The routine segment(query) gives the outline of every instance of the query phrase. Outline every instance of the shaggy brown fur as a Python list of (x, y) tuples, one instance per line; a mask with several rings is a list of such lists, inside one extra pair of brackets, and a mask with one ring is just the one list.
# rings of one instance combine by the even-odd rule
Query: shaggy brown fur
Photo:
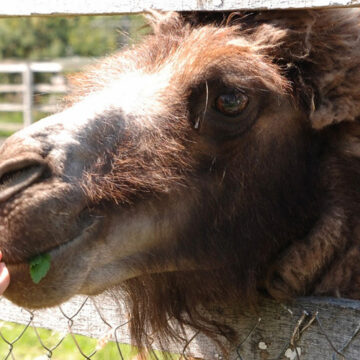
[[(358, 216), (360, 209), (360, 11), (342, 10), (245, 12), (235, 13), (153, 13), (148, 16), (154, 30), (141, 43), (107, 59), (75, 79), (71, 105), (102, 89), (110, 88), (125, 73), (148, 75), (166, 84), (163, 88), (155, 86), (147, 112), (123, 115), (111, 110), (97, 115), (99, 131), (93, 140), (96, 144), (91, 164), (85, 167), (78, 182), (85, 194), (89, 211), (105, 217), (115, 213), (132, 214), (144, 208), (152, 213), (164, 242), (126, 258), (126, 267), (140, 274), (118, 285), (125, 291), (130, 310), (132, 333), (138, 344), (149, 345), (151, 338), (158, 337), (162, 342), (182, 337), (169, 319), (176, 320), (180, 326), (189, 325), (210, 335), (221, 334), (233, 340), (232, 330), (203, 316), (199, 309), (234, 302), (255, 305), (260, 294), (266, 293), (279, 300), (290, 299), (300, 295), (318, 294), (360, 298), (360, 224)], [(229, 117), (214, 109), (217, 96), (240, 91), (250, 99), (246, 110), (234, 117)], [(161, 225), (173, 208), (170, 230), (176, 229), (169, 240)], [(21, 290), (9, 288), (9, 296), (23, 303)], [(111, 131), (114, 119), (121, 123), (121, 132)], [(45, 295), (51, 290), (45, 279), (40, 286)], [(107, 239), (108, 227), (104, 224), (100, 239)], [(10, 249), (0, 242), (6, 256), (13, 256)], [(2, 225), (11, 238), (11, 226), (4, 221)], [(11, 203), (3, 212), (17, 208)], [(50, 300), (58, 301), (57, 293)]]
[[(357, 265), (359, 233), (358, 215), (360, 208), (359, 126), (355, 123), (360, 113), (359, 12), (348, 10), (273, 12), (217, 14), (196, 13), (153, 15), (154, 34), (147, 37), (144, 42), (121, 56), (112, 58), (81, 78), (80, 94), (108, 81), (123, 66), (143, 67), (149, 72), (169, 61), (178, 62), (178, 70), (172, 78), (173, 89), (165, 102), (171, 104), (171, 115), (174, 120), (164, 123), (163, 137), (148, 135), (152, 148), (149, 153), (139, 153), (135, 148), (117, 158), (110, 172), (100, 178), (97, 171), (89, 177), (89, 193), (96, 202), (108, 198), (116, 202), (133, 202), (142, 188), (143, 193), (161, 193), (174, 184), (193, 188), (193, 196), (197, 199), (191, 223), (179, 237), (171, 257), (193, 258), (204, 271), (153, 274), (127, 281), (122, 287), (128, 292), (133, 316), (132, 329), (136, 339), (143, 341), (148, 323), (152, 331), (177, 339), (177, 335), (169, 326), (168, 319), (172, 317), (181, 322), (211, 333), (225, 330), (201, 317), (197, 311), (200, 305), (242, 300), (251, 304), (255, 301), (260, 288), (266, 289), (276, 299), (288, 299), (299, 295), (316, 294), (356, 297), (360, 295)], [(293, 96), (294, 104), (304, 116), (298, 138), (285, 140), (281, 145), (271, 144), (265, 154), (248, 155), (247, 149), (255, 146), (253, 138), (217, 139), (215, 144), (194, 137), (188, 125), (203, 109), (204, 81), (214, 78), (235, 79), (237, 71), (244, 71), (248, 77), (248, 87), (258, 93), (265, 92), (265, 97), (288, 92)], [(176, 94), (187, 94), (186, 88), (197, 89), (190, 96), (189, 115), (183, 105), (188, 100)], [(212, 182), (204, 181), (205, 171), (212, 175)], [(205, 128), (198, 136), (209, 135)], [(219, 268), (214, 264), (228, 264)], [(194, 160), (194, 152), (200, 157)]]

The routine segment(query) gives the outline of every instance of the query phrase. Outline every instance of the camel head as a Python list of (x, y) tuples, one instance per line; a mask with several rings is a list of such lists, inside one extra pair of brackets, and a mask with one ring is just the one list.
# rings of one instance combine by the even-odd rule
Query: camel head
[[(321, 182), (321, 167), (330, 129), (358, 116), (353, 106), (346, 108), (343, 93), (352, 91), (350, 85), (339, 94), (333, 91), (331, 105), (326, 95), (341, 81), (359, 83), (359, 73), (354, 73), (350, 79), (344, 75), (350, 66), (345, 57), (319, 60), (332, 45), (341, 46), (338, 32), (323, 34), (324, 16), (341, 16), (341, 31), (355, 31), (351, 18), (338, 11), (323, 12), (323, 16), (304, 11), (297, 14), (274, 13), (205, 15), (189, 14), (151, 14), (153, 32), (140, 43), (106, 59), (73, 80), (74, 91), (65, 110), (42, 120), (10, 137), (0, 149), (0, 248), (11, 275), (11, 283), (5, 295), (17, 304), (33, 308), (57, 305), (76, 294), (96, 294), (119, 286), (127, 291), (135, 306), (149, 309), (150, 322), (161, 324), (166, 322), (166, 313), (181, 319), (182, 312), (200, 304), (236, 299), (251, 300), (264, 285), (264, 278), (279, 254), (292, 244), (306, 237), (321, 216), (324, 194)], [(50, 270), (37, 285), (31, 280), (29, 262), (40, 253), (51, 256)], [(331, 79), (329, 74), (342, 60), (344, 65)], [(347, 51), (358, 51), (358, 45)], [(321, 36), (328, 41), (325, 48)], [(300, 13), (304, 21), (297, 20)]]

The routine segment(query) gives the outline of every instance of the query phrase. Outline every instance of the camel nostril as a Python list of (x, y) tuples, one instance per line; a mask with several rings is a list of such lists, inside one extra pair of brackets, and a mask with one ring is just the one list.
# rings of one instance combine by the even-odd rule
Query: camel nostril
[(9, 199), (13, 195), (26, 188), (36, 181), (43, 173), (46, 167), (45, 163), (41, 157), (34, 154), (22, 154), (21, 157), (10, 159), (0, 164), (0, 202), (3, 202)]

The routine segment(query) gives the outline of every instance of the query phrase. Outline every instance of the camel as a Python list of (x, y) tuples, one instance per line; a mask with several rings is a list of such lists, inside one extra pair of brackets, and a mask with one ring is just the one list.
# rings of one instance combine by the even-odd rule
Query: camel
[[(95, 295), (109, 289), (120, 289), (126, 296), (131, 314), (132, 333), (139, 343), (146, 341), (146, 329), (165, 337), (178, 337), (168, 318), (210, 333), (226, 332), (221, 326), (202, 316), (198, 309), (237, 301), (253, 307), (262, 294), (281, 301), (312, 294), (360, 299), (360, 123), (360, 11), (355, 9), (276, 11), (217, 13), (150, 13), (147, 18), (153, 31), (139, 43), (109, 57), (72, 79), (73, 90), (63, 111), (46, 118), (15, 134), (4, 143), (0, 150), (0, 248), (13, 280), (4, 295), (15, 303), (30, 308), (54, 306), (77, 294)], [(29, 261), (39, 254), (50, 255), (51, 265), (45, 277), (36, 285), (29, 275)]]

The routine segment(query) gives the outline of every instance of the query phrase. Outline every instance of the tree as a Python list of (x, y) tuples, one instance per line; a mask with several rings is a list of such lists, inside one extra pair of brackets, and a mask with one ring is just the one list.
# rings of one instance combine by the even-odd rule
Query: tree
[[(18, 58), (36, 60), (47, 60), (53, 58), (72, 56), (87, 56), (96, 57), (105, 55), (119, 48), (126, 43), (134, 34), (136, 28), (140, 28), (143, 23), (142, 18), (138, 16), (78, 16), (74, 17), (54, 17), (8, 18), (0, 20), (0, 59), (13, 58)], [(126, 35), (129, 31), (130, 35)]]

